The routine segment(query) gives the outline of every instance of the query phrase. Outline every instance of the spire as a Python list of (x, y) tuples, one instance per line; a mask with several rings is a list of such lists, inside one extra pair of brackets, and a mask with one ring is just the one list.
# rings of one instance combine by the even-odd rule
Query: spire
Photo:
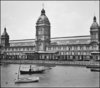
[(42, 5), (41, 15), (45, 15), (44, 4), (43, 2)]
[(96, 16), (94, 16), (93, 21), (96, 22)]
[(44, 3), (42, 3), (42, 7), (44, 10)]
[(6, 26), (4, 29), (4, 32), (6, 32)]

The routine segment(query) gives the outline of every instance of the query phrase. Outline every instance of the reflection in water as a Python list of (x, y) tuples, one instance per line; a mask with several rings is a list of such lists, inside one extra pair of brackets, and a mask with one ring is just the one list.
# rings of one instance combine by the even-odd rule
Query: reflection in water
[[(63, 66), (56, 66), (49, 70), (46, 70), (43, 74), (39, 74), (25, 75), (20, 75), (20, 77), (25, 77), (23, 76), (28, 77), (38, 76), (40, 77), (40, 81), (36, 83), (31, 83), (19, 84), (15, 84), (14, 82), (17, 77), (18, 73), (19, 65), (17, 64), (10, 64), (8, 65), (2, 65), (1, 68), (1, 86), (4, 87), (99, 87), (99, 73), (97, 72), (91, 72), (90, 69), (88, 69), (84, 67), (79, 67)], [(22, 65), (28, 67), (30, 66), (28, 65)]]

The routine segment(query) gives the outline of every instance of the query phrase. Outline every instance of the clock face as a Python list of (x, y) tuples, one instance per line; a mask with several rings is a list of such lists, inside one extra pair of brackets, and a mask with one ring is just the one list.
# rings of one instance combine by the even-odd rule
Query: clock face
[(48, 35), (49, 35), (50, 31), (50, 29), (42, 27), (39, 27), (37, 31), (38, 35), (45, 35), (43, 34)]
[(39, 36), (40, 35), (44, 33), (43, 27), (42, 29), (41, 27), (38, 31)]
[(38, 33), (39, 34), (41, 34), (41, 30), (39, 28)]

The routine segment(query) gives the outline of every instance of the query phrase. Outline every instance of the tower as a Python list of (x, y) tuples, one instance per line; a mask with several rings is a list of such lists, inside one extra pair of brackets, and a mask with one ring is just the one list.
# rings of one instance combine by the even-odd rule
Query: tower
[(41, 14), (36, 23), (36, 50), (39, 51), (45, 51), (46, 49), (46, 45), (47, 47), (50, 43), (50, 23), (47, 16), (46, 16), (44, 8), (41, 10)]
[(9, 36), (6, 30), (6, 28), (4, 28), (4, 31), (2, 35), (1, 36), (1, 43), (3, 47), (9, 47), (10, 43), (9, 45)]
[(96, 16), (94, 16), (92, 26), (91, 24), (90, 30), (91, 42), (92, 44), (93, 42), (98, 43), (99, 41), (99, 34), (100, 30), (99, 32), (99, 26), (96, 20)]

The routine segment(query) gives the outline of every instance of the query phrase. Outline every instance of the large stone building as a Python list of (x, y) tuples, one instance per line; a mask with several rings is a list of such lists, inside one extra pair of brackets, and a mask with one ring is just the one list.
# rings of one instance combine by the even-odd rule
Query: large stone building
[(96, 60), (100, 60), (100, 41), (100, 27), (97, 22), (96, 20), (96, 16), (93, 17), (93, 22), (91, 26), (90, 27), (90, 35), (80, 36), (62, 37), (51, 38), (50, 33), (51, 35), (50, 28), (51, 28), (50, 23), (48, 17), (47, 17), (44, 9), (42, 9), (41, 12), (41, 14), (36, 23), (36, 38), (34, 39), (15, 40), (9, 40), (9, 36), (6, 30), (6, 28), (4, 28), (4, 32), (1, 36), (1, 43), (3, 47), (2, 48), (2, 58), (11, 59), (36, 59), (57, 60), (89, 60), (93, 59)]

